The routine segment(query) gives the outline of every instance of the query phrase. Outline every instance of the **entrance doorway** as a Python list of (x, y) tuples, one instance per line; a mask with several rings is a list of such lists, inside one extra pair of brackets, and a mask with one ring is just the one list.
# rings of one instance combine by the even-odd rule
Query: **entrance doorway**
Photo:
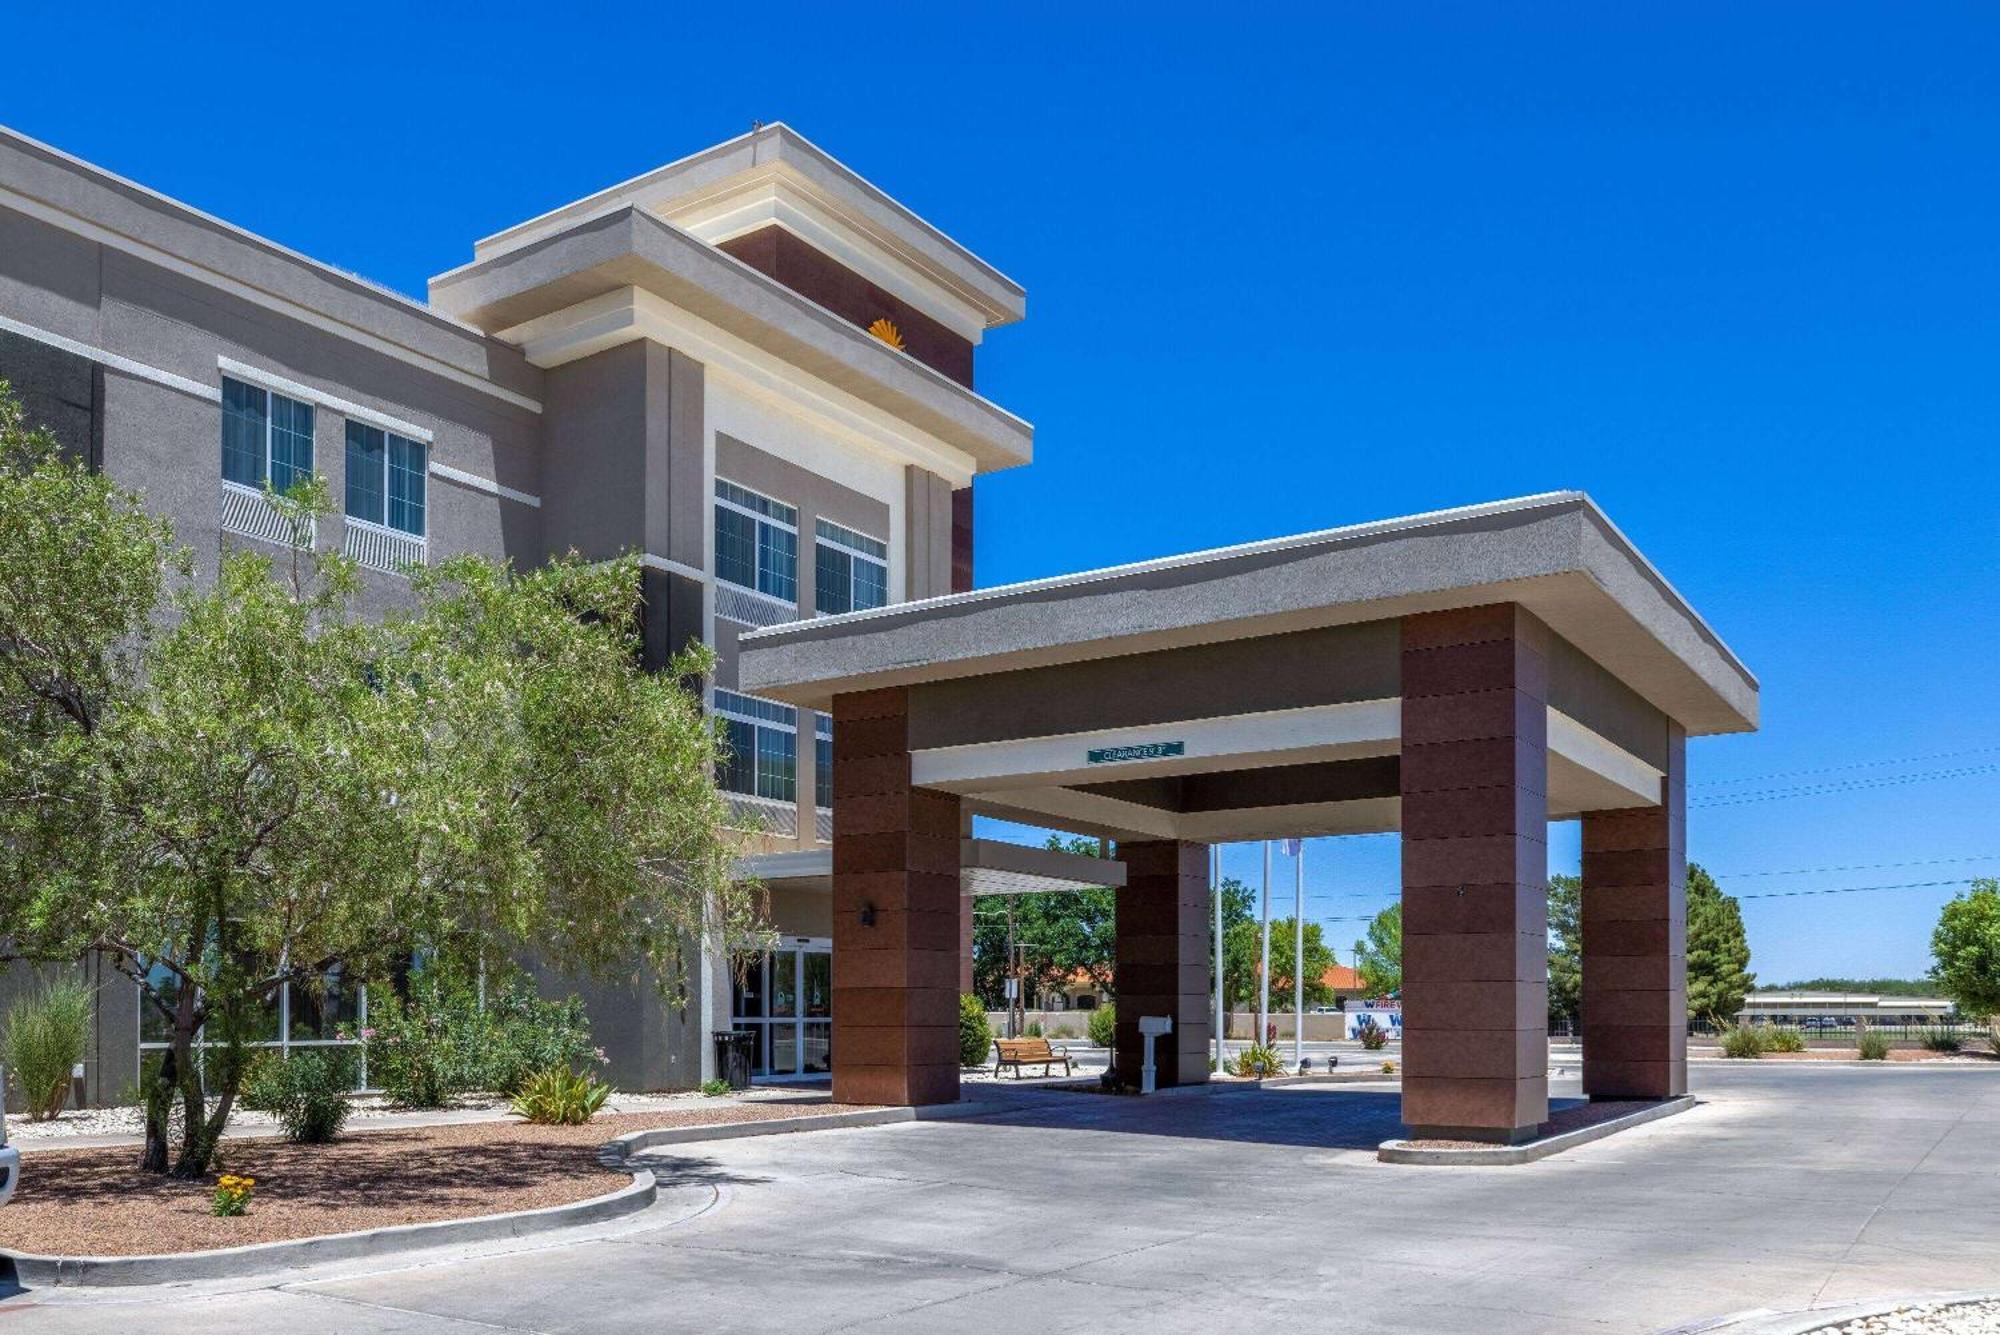
[(740, 956), (732, 985), (733, 1026), (757, 1033), (753, 1075), (773, 1079), (829, 1076), (831, 1071), (831, 941), (827, 938), (784, 938), (774, 950)]

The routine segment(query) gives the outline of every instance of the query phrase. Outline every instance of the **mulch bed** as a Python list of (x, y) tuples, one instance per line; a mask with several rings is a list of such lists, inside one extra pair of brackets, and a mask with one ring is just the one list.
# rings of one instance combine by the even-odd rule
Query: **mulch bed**
[(562, 1205), (609, 1193), (630, 1181), (630, 1175), (600, 1166), (596, 1153), (605, 1142), (629, 1132), (667, 1127), (737, 1123), (849, 1109), (815, 1100), (810, 1108), (785, 1101), (606, 1116), (580, 1127), (542, 1127), (511, 1121), (349, 1132), (328, 1146), (294, 1145), (279, 1138), (225, 1139), (218, 1171), (253, 1177), (257, 1184), (248, 1215), (221, 1219), (209, 1213), (214, 1181), (188, 1182), (137, 1171), (135, 1147), (40, 1151), (25, 1157), (17, 1195), (0, 1213), (0, 1247), (35, 1254), (79, 1256), (136, 1255), (203, 1250)]

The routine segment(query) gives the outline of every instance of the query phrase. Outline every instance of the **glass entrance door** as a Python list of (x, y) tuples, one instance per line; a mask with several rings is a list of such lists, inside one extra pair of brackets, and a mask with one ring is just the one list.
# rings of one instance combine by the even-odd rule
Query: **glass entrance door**
[(775, 950), (739, 957), (733, 981), (733, 1024), (757, 1033), (755, 1075), (762, 1077), (781, 1078), (830, 1074), (831, 1042), (831, 994), (830, 939), (801, 937), (785, 939)]

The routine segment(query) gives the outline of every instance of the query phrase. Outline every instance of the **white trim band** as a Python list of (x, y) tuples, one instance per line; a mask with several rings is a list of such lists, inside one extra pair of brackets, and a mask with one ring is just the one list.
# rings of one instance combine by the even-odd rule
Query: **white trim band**
[(221, 401), (220, 386), (210, 385), (126, 358), (0, 314), (0, 329), (87, 359), (111, 369), (216, 403)]
[(677, 575), (699, 582), (706, 582), (708, 578), (706, 572), (682, 562), (650, 553), (643, 553), (640, 559), (642, 567)]
[(542, 502), (539, 496), (514, 489), (494, 481), (433, 460), (428, 466), (431, 474), (447, 481), (536, 508), (540, 507)]
[(288, 378), (224, 356), (219, 356), (216, 363), (222, 373), (301, 400), (315, 403), (341, 415), (429, 445), (434, 442), (434, 434), (430, 430)]

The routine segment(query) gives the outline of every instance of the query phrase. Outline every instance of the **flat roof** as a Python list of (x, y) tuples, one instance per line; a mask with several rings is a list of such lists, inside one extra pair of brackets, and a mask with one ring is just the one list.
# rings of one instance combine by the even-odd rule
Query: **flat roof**
[(823, 711), (838, 693), (1014, 670), (1506, 601), (1519, 603), (1694, 735), (1750, 731), (1758, 725), (1758, 683), (1747, 667), (1584, 492), (1564, 491), (1400, 517), (782, 625), (746, 633), (739, 639), (739, 685), (745, 691)]

